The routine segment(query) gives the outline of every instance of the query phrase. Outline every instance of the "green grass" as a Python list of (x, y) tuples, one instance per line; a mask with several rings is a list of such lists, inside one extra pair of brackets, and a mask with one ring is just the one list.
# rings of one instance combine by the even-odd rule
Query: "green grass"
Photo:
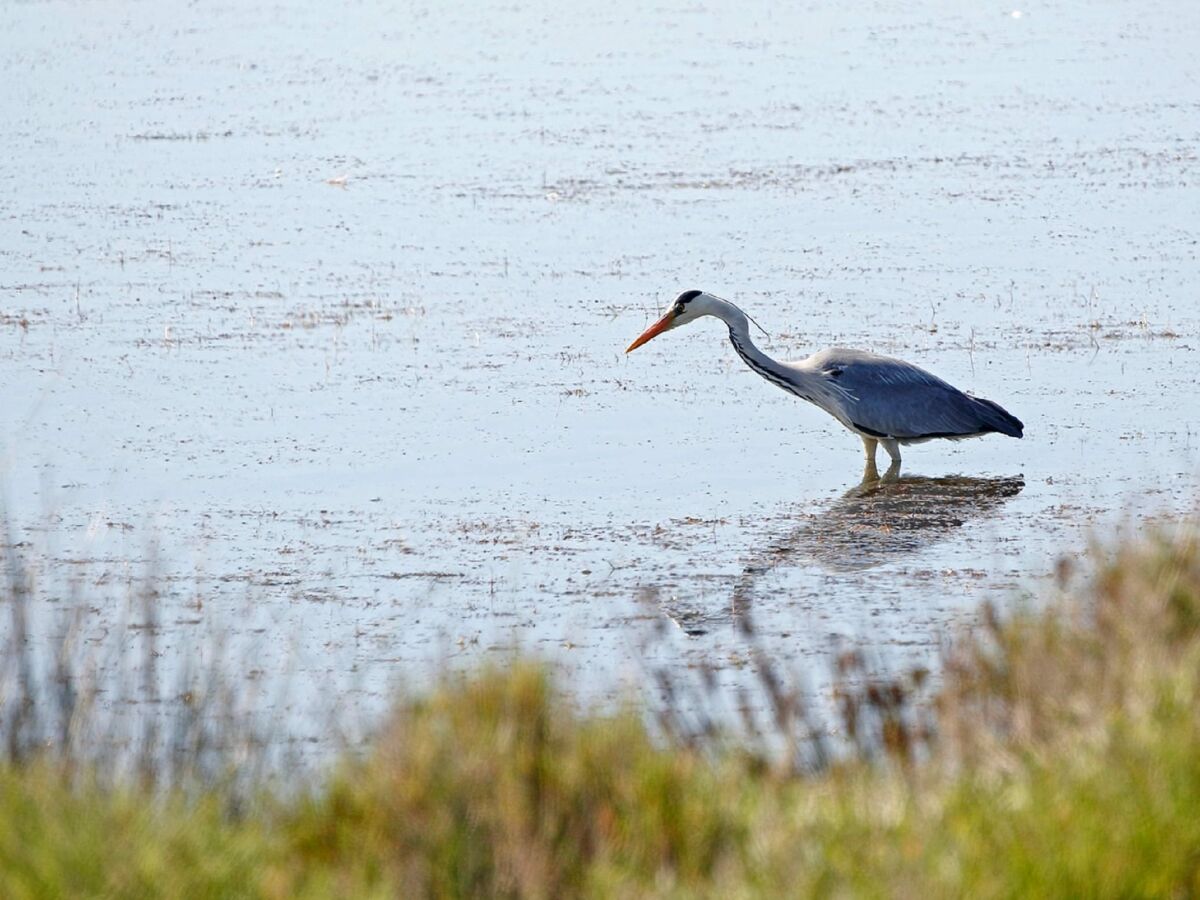
[(803, 773), (727, 742), (655, 738), (636, 709), (609, 716), (580, 712), (537, 665), (521, 663), (443, 682), (424, 697), (403, 699), (365, 753), (343, 758), (334, 771), (283, 794), (268, 788), (234, 802), (219, 786), (196, 792), (91, 778), (59, 757), (24, 758), (0, 767), (0, 896), (495, 897), (865, 896), (869, 897), (1200, 896), (1200, 550), (1192, 533), (1179, 533), (1120, 550), (1042, 610), (1000, 617), (985, 608), (976, 634), (955, 641), (933, 704), (933, 733), (911, 727), (903, 678), (867, 685), (846, 706), (860, 723), (875, 714), (876, 735), (834, 765)]

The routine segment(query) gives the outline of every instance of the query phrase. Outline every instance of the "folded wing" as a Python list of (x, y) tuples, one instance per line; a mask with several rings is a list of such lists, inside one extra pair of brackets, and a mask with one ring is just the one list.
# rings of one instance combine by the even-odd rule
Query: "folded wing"
[(1023, 435), (1023, 424), (993, 401), (970, 396), (921, 368), (901, 360), (860, 351), (835, 348), (815, 355), (797, 366), (822, 374), (839, 389), (843, 417), (855, 428), (869, 435), (914, 442), (936, 438), (961, 438), (996, 432), (1018, 438)]

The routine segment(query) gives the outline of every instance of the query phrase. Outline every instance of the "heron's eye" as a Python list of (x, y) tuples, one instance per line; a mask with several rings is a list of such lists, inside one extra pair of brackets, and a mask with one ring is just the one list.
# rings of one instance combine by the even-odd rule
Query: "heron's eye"
[(677, 303), (674, 309), (674, 315), (678, 316), (684, 312), (685, 308), (684, 303)]

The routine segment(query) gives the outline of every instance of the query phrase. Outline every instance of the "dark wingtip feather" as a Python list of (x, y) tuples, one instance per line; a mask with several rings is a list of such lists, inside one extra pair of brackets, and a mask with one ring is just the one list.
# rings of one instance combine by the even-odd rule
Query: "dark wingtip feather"
[(981, 406), (982, 416), (988, 427), (999, 433), (1019, 439), (1023, 437), (1023, 423), (996, 403), (987, 399), (974, 397), (975, 402)]

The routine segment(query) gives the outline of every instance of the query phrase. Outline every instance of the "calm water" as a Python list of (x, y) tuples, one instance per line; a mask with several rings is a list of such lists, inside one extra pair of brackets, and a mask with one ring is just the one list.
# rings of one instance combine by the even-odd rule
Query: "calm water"
[[(931, 658), (940, 631), (991, 597), (1005, 602), (1040, 590), (1055, 557), (1133, 515), (1192, 511), (1196, 490), (1200, 100), (1200, 10), (1190, 3), (989, 4), (707, 5), (667, 1), (648, 14), (635, 3), (555, 4), (8, 4), (0, 9), (0, 386), (0, 456), (10, 525), (50, 596), (87, 598), (86, 629), (98, 660), (148, 573), (164, 585), (161, 645), (169, 660), (225, 647), (266, 692), (285, 682), (295, 711), (315, 697), (375, 709), (394, 683), (521, 649), (560, 661), (581, 694), (610, 698), (652, 666), (716, 665), (730, 684), (749, 677), (738, 617), (752, 616), (762, 646), (819, 685), (837, 638), (863, 638), (891, 661)], [(763, 350), (790, 359), (834, 343), (900, 355), (1008, 408), (1026, 422), (1026, 437), (909, 447), (904, 483), (861, 490), (860, 442), (822, 413), (771, 387), (741, 365), (713, 319), (670, 333), (626, 358), (623, 349), (677, 291), (697, 286), (736, 300), (772, 333)]]

